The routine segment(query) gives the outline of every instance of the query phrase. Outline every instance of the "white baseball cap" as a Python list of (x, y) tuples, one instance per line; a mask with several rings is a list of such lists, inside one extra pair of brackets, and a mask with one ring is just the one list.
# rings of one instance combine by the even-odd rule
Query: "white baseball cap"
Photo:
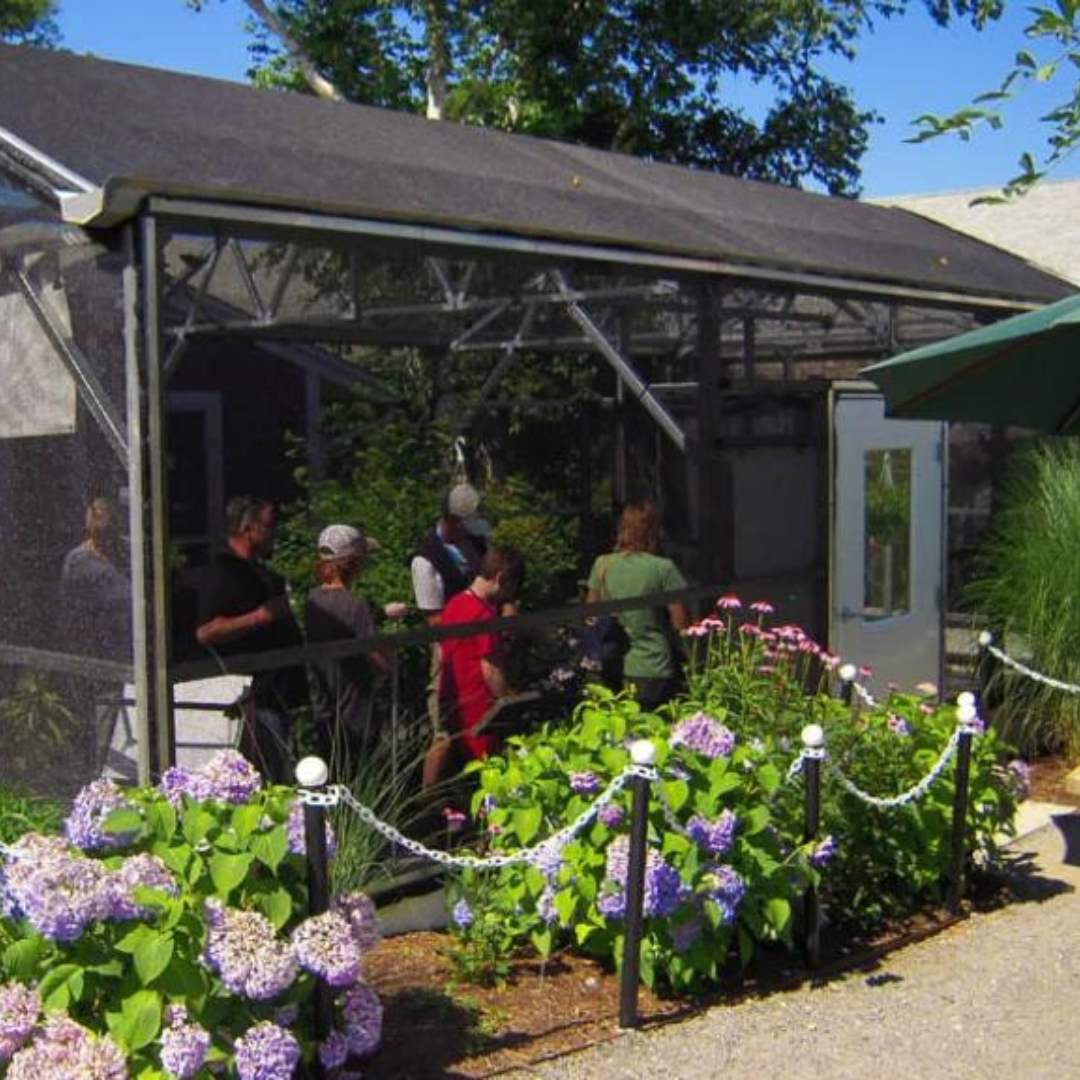
[(328, 558), (342, 558), (364, 554), (378, 549), (379, 545), (360, 528), (344, 524), (333, 524), (324, 529), (320, 534), (318, 540), (318, 551), (321, 556)]

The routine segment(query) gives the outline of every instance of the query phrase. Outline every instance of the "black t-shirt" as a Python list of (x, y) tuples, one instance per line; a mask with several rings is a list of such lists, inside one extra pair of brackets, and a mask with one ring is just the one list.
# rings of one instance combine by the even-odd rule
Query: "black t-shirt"
[[(218, 554), (202, 572), (198, 591), (198, 624), (202, 625), (216, 617), (242, 615), (285, 593), (284, 579), (260, 563), (241, 558), (229, 550)], [(272, 708), (296, 708), (307, 701), (306, 676), (302, 667), (289, 667), (277, 670), (258, 672), (253, 676), (253, 691), (257, 706)], [(247, 654), (301, 646), (303, 642), (296, 620), (290, 614), (214, 648), (215, 652), (223, 656)]]

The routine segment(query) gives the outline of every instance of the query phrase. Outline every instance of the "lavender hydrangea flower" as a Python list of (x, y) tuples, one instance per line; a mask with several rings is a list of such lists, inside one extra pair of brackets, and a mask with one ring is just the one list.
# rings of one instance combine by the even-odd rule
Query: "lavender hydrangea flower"
[(554, 840), (549, 840), (538, 847), (531, 861), (536, 868), (540, 870), (549, 884), (553, 882), (563, 864), (563, 849), (565, 842), (561, 843)]
[(896, 736), (906, 737), (911, 735), (911, 728), (906, 719), (897, 714), (889, 713), (886, 721), (889, 728)]
[(325, 1069), (337, 1069), (344, 1065), (350, 1053), (349, 1040), (343, 1032), (333, 1031), (319, 1044), (318, 1051), (319, 1060)]
[(262, 1021), (252, 1027), (236, 1041), (235, 1054), (235, 1066), (239, 1080), (290, 1080), (301, 1057), (300, 1047), (295, 1037), (288, 1031), (268, 1021)]
[(337, 912), (330, 911), (308, 918), (294, 930), (291, 937), (293, 958), (300, 967), (320, 977), (329, 985), (335, 987), (347, 987), (356, 982), (361, 972), (360, 954), (348, 920)]
[(31, 1044), (18, 1051), (11, 1060), (6, 1076), (8, 1080), (111, 1080), (128, 1080), (129, 1075), (123, 1051), (106, 1035), (96, 1035), (62, 1014), (53, 1014), (44, 1021), (41, 1033)]
[(1020, 759), (1013, 759), (1006, 765), (1006, 775), (1015, 796), (1020, 801), (1027, 799), (1031, 791), (1031, 769), (1029, 764)]
[(172, 806), (179, 808), (185, 795), (197, 801), (201, 801), (211, 798), (213, 794), (211, 782), (206, 776), (179, 766), (171, 766), (162, 774), (159, 789)]
[(687, 825), (687, 834), (710, 855), (720, 855), (726, 853), (732, 846), (738, 822), (737, 816), (730, 809), (724, 809), (718, 819), (711, 821), (699, 815), (692, 817)]
[[(646, 856), (643, 908), (646, 917), (664, 917), (673, 913), (689, 894), (678, 873), (656, 850), (648, 849)], [(600, 913), (610, 918), (624, 918), (626, 903), (626, 886), (629, 868), (629, 838), (621, 835), (607, 848), (606, 876), (597, 905)]]
[(108, 877), (107, 888), (110, 899), (109, 918), (120, 921), (153, 917), (153, 910), (136, 903), (133, 897), (135, 889), (142, 887), (159, 889), (172, 896), (178, 895), (179, 890), (167, 867), (159, 857), (148, 853), (141, 853), (125, 860), (121, 866)]
[(601, 784), (599, 777), (591, 771), (572, 772), (569, 779), (569, 784), (572, 791), (578, 794), (589, 795), (594, 794), (600, 790)]
[(227, 908), (215, 897), (205, 901), (204, 910), (208, 929), (207, 940), (202, 959), (207, 968), (218, 976), (229, 991), (252, 1000), (263, 1001), (272, 999), (284, 991), (296, 977), (296, 970), (289, 947), (276, 938), (273, 926), (260, 913)]
[[(306, 856), (307, 852), (303, 804), (298, 798), (291, 803), (286, 825), (288, 848), (290, 853), (301, 856)], [(335, 833), (328, 818), (325, 825), (327, 855), (331, 858), (335, 857), (337, 852), (337, 843)]]
[(557, 913), (554, 901), (555, 895), (553, 890), (549, 884), (541, 893), (537, 900), (537, 912), (540, 917), (547, 925), (551, 925), (557, 918)]
[(684, 746), (711, 759), (730, 755), (734, 747), (735, 739), (733, 733), (718, 721), (704, 712), (700, 711), (680, 721), (675, 727), (669, 742), (671, 746)]
[(90, 851), (124, 846), (130, 839), (129, 835), (108, 833), (103, 830), (104, 821), (112, 811), (130, 806), (119, 787), (111, 779), (101, 778), (83, 787), (73, 801), (71, 812), (64, 822), (64, 834), (70, 843), (85, 851)]
[(813, 849), (808, 858), (810, 865), (818, 869), (824, 868), (829, 863), (836, 853), (837, 845), (833, 837), (829, 834)]
[(470, 906), (465, 898), (460, 898), (452, 910), (451, 917), (456, 926), (463, 930), (470, 926), (474, 920), (474, 916)]
[(732, 867), (724, 865), (717, 865), (709, 869), (703, 876), (704, 893), (707, 898), (715, 903), (720, 910), (724, 924), (730, 924), (734, 922), (738, 908), (744, 898), (746, 890), (745, 882)]
[(371, 899), (362, 891), (337, 896), (332, 903), (332, 910), (337, 911), (347, 919), (358, 949), (362, 952), (367, 952), (378, 944), (382, 936), (376, 908)]
[(248, 760), (236, 750), (225, 749), (220, 751), (202, 768), (201, 772), (210, 782), (214, 798), (235, 805), (245, 804), (262, 786), (261, 776)]
[(694, 914), (690, 919), (671, 926), (671, 932), (673, 947), (676, 952), (681, 954), (687, 952), (699, 938), (703, 929), (703, 923), (700, 915)]
[(176, 1080), (189, 1080), (198, 1073), (206, 1059), (211, 1043), (211, 1036), (201, 1025), (188, 1022), (186, 1009), (182, 1006), (173, 1006), (166, 1010), (166, 1019), (169, 1026), (162, 1032), (160, 1058), (164, 1070)]
[(358, 983), (345, 992), (342, 1004), (342, 1014), (344, 1021), (344, 1032), (348, 1042), (350, 1052), (354, 1055), (361, 1057), (371, 1054), (377, 1049), (381, 1041), (383, 1014), (382, 1005), (376, 992), (369, 986), (363, 983)]
[(0, 986), (0, 1064), (11, 1058), (16, 1051), (20, 1049), (33, 1033), (42, 1010), (41, 998), (36, 990), (15, 982)]
[(614, 804), (607, 804), (598, 812), (598, 819), (602, 825), (610, 829), (615, 829), (621, 824), (625, 816), (625, 811), (621, 806)]
[(77, 940), (90, 922), (110, 917), (112, 901), (108, 886), (109, 873), (103, 863), (86, 857), (68, 846), (61, 837), (46, 837), (33, 833), (25, 835), (13, 845), (5, 872), (8, 904), (13, 914), (24, 917), (44, 936), (54, 941), (69, 942)]

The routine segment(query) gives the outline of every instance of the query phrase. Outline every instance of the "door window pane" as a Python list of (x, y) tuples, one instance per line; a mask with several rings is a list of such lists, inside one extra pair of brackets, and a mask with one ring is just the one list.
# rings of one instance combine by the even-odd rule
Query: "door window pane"
[(870, 619), (887, 618), (910, 611), (911, 513), (911, 449), (871, 449), (865, 453), (865, 490), (864, 617)]

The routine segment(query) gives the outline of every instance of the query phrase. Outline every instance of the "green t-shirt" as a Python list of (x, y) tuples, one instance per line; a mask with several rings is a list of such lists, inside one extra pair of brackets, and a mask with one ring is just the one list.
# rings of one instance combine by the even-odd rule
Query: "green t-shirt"
[[(599, 557), (594, 563), (589, 578), (589, 588), (602, 600), (620, 600), (684, 588), (686, 584), (681, 572), (670, 559), (643, 552), (615, 553)], [(623, 665), (624, 675), (642, 678), (668, 678), (675, 670), (669, 636), (669, 620), (665, 604), (657, 608), (646, 608), (620, 613), (618, 618), (630, 641)]]

